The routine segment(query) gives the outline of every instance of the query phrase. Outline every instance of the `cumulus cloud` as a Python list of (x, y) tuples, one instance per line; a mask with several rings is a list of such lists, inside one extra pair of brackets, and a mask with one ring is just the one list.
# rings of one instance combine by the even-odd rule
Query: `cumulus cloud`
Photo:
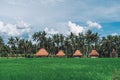
[(2, 21), (0, 21), (0, 32), (4, 32), (4, 28), (3, 30), (4, 26), (3, 28), (4, 25)]
[(9, 35), (14, 36), (18, 35), (16, 36), (20, 35), (20, 32), (17, 30), (16, 25), (12, 24), (8, 24), (2, 27), (5, 27), (3, 28), (4, 32), (8, 34)]
[(117, 33), (113, 33), (110, 35), (114, 36), (119, 35)]
[(19, 35), (21, 34), (17, 31), (16, 26), (17, 25), (12, 24), (8, 24), (4, 25), (4, 24), (1, 20), (0, 22), (0, 33), (5, 33), (9, 35), (16, 36), (14, 35)]
[(29, 26), (31, 25), (27, 23), (22, 20), (20, 21), (18, 21), (16, 25), (16, 27), (19, 29), (23, 29), (31, 27)]
[(70, 21), (68, 22), (68, 26), (70, 30), (70, 32), (75, 33), (73, 34), (78, 35), (78, 33), (84, 33), (88, 30), (90, 29), (90, 30), (95, 28), (99, 29), (103, 28), (102, 27), (99, 23), (90, 21), (85, 22), (87, 23), (87, 26), (83, 26), (77, 25), (77, 24)]
[(56, 34), (60, 33), (59, 32), (54, 30), (55, 29), (48, 29), (47, 26), (44, 30), (45, 32), (51, 35)]
[(93, 28), (101, 29), (102, 27), (99, 23), (90, 21), (87, 21), (87, 23), (88, 27)]
[(2, 21), (0, 21), (0, 33), (3, 34), (3, 33), (7, 35), (8, 36), (19, 36), (25, 33), (30, 32), (30, 28), (31, 30), (30, 25), (30, 24), (27, 23), (23, 21), (21, 21), (15, 24), (8, 23), (6, 24)]
[(69, 20), (68, 25), (70, 29), (70, 33), (71, 32), (77, 35), (78, 33), (82, 33), (84, 31), (84, 27), (76, 24), (70, 21)]

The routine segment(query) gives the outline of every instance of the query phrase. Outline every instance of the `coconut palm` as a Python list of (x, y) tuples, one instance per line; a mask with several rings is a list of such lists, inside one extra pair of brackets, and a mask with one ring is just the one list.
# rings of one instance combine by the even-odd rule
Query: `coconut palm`
[(85, 45), (84, 47), (85, 43), (85, 36), (81, 33), (79, 33), (77, 43), (78, 44), (78, 48), (77, 49), (82, 51), (82, 53), (85, 53), (84, 48), (85, 50)]
[(4, 45), (3, 39), (0, 35), (0, 58), (1, 56), (1, 55), (3, 51)]
[(54, 42), (55, 48), (56, 49), (58, 49), (54, 52), (56, 53), (58, 50), (59, 52), (60, 44), (60, 38), (59, 34), (54, 34), (52, 37)]
[(72, 52), (72, 48), (71, 39), (68, 37), (66, 37), (64, 41), (64, 46), (65, 52), (67, 55), (67, 57), (71, 57), (73, 50)]
[(64, 49), (64, 40), (65, 38), (63, 34), (61, 34), (59, 35), (60, 41), (60, 47), (61, 45), (60, 49)]
[(48, 52), (52, 55), (56, 54), (54, 53), (55, 47), (54, 43), (51, 37), (47, 37), (49, 38), (46, 38), (45, 45), (45, 50), (46, 48)]
[(46, 32), (44, 31), (42, 32), (35, 32), (32, 36), (34, 42), (35, 40), (38, 44), (38, 46), (39, 48), (44, 47), (46, 36)]
[(16, 48), (17, 49), (15, 45), (15, 41), (14, 37), (10, 37), (9, 39), (8, 37), (8, 43), (6, 43), (10, 46), (10, 50), (11, 56), (14, 56), (16, 52)]
[(98, 33), (93, 33), (92, 36), (92, 42), (94, 46), (94, 49), (97, 49), (97, 45), (99, 44), (97, 44), (99, 40), (99, 36)]
[(113, 47), (112, 36), (110, 35), (106, 37), (103, 37), (102, 41), (102, 45), (100, 45), (104, 48), (103, 51), (104, 49), (104, 54), (102, 54), (106, 57), (110, 57), (109, 56), (111, 52)]
[(33, 45), (32, 42), (24, 39), (20, 39), (19, 42), (19, 47), (20, 53), (22, 53), (26, 55), (30, 55), (34, 53), (33, 49)]
[(91, 50), (91, 46), (92, 40), (93, 35), (91, 30), (88, 30), (85, 35), (85, 40), (86, 38), (85, 42), (86, 50), (86, 56), (88, 57)]

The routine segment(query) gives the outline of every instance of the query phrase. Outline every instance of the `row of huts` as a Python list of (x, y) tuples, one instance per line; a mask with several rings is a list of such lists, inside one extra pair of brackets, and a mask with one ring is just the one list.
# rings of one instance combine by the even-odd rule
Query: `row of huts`
[[(37, 57), (45, 57), (49, 56), (49, 54), (47, 50), (43, 48), (42, 48), (34, 55)], [(99, 57), (99, 54), (96, 50), (92, 50), (90, 54), (89, 55), (90, 57), (95, 58)], [(76, 50), (75, 53), (74, 52), (72, 56), (75, 57), (82, 57), (83, 55), (80, 50)], [(66, 55), (63, 50), (61, 50), (55, 55), (58, 57), (65, 57)]]

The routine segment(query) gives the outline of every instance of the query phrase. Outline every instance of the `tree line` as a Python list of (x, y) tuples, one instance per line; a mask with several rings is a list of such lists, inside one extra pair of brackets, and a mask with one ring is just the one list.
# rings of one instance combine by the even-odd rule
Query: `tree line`
[[(94, 33), (90, 30), (88, 30), (85, 34), (81, 33), (80, 33), (77, 35), (73, 34), (72, 31), (69, 35), (57, 34), (49, 35), (44, 31), (35, 32), (32, 36), (32, 40), (22, 39), (21, 39), (18, 37), (12, 37), (8, 38), (8, 42), (6, 43), (4, 43), (3, 39), (0, 35), (0, 57), (19, 57), (32, 56), (41, 48), (45, 48), (49, 53), (49, 55), (56, 55), (56, 54), (59, 50), (63, 50), (66, 53), (67, 57), (72, 57), (72, 55), (76, 50), (80, 50), (82, 53), (84, 57), (89, 57), (89, 53), (94, 49), (98, 51), (99, 55), (99, 57), (110, 57), (110, 53), (111, 53), (113, 49), (118, 53), (118, 57), (120, 54), (120, 35), (116, 35), (114, 36), (110, 35), (103, 37), (99, 37), (101, 36), (97, 33)], [(34, 40), (34, 44), (33, 42)]]

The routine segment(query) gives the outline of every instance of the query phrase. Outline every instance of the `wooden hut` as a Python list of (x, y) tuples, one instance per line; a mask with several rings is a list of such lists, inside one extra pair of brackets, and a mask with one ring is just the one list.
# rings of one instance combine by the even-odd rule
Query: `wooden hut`
[(40, 57), (47, 57), (49, 54), (46, 49), (42, 48), (35, 54), (35, 56)]
[(99, 54), (96, 50), (92, 50), (90, 54), (89, 54), (91, 58), (96, 58), (100, 55)]
[(82, 57), (82, 52), (81, 54), (80, 50), (76, 50), (74, 54), (73, 53), (73, 57)]
[(65, 55), (65, 53), (61, 50), (55, 55), (58, 57), (64, 57)]
[(118, 55), (115, 49), (114, 48), (110, 54), (110, 57), (118, 57)]

